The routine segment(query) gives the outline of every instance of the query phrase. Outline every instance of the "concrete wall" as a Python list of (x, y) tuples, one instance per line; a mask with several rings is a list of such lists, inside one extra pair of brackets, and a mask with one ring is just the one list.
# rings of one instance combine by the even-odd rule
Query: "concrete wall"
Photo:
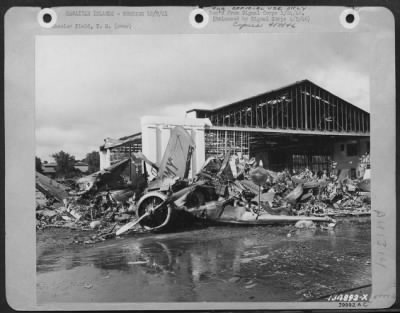
[(111, 166), (111, 153), (109, 149), (105, 149), (107, 150), (99, 150), (100, 160), (100, 170), (102, 170), (110, 166)]
[[(369, 152), (368, 148), (368, 144), (371, 140), (368, 138), (362, 138), (358, 139), (352, 139), (342, 140), (335, 143), (333, 149), (333, 160), (337, 162), (337, 169), (350, 169), (355, 168), (357, 177), (361, 175), (359, 167), (359, 160), (361, 156), (367, 152)], [(353, 156), (348, 156), (348, 144), (357, 144), (357, 155)]]
[[(168, 142), (169, 140), (171, 130), (176, 126), (183, 126), (193, 138), (196, 146), (193, 152), (191, 162), (191, 169), (189, 173), (189, 177), (193, 177), (201, 168), (205, 161), (205, 126), (211, 126), (211, 122), (207, 119), (183, 118), (179, 118), (159, 116), (145, 116), (141, 118), (142, 142), (142, 152), (150, 160), (156, 163), (160, 163)], [(150, 166), (146, 165), (150, 178), (152, 177)]]

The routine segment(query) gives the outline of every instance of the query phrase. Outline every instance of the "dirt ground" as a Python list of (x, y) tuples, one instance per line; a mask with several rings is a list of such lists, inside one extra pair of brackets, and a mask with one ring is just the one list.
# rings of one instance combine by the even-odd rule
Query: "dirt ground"
[(326, 298), (332, 294), (350, 290), (354, 293), (369, 292), (371, 283), (370, 246), (370, 218), (340, 218), (334, 230), (310, 229), (296, 229), (292, 226), (233, 227), (218, 226), (166, 234), (134, 234), (89, 245), (73, 243), (91, 237), (91, 232), (78, 233), (68, 229), (48, 229), (37, 232), (37, 303), (60, 302), (116, 302), (237, 301), (307, 301)]

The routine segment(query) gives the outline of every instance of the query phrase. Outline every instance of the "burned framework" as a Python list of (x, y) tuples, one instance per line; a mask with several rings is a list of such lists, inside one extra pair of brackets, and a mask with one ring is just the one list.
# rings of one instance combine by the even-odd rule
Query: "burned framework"
[[(141, 133), (137, 133), (132, 135), (122, 137), (118, 139), (106, 138), (103, 145), (99, 147), (100, 153), (100, 164), (107, 162), (109, 166), (117, 163), (123, 159), (131, 157), (133, 153), (142, 151), (142, 138)], [(129, 176), (131, 178), (142, 171), (142, 165), (140, 161), (135, 162), (131, 162), (129, 166), (125, 171), (125, 176)], [(103, 170), (104, 167), (105, 166), (101, 166)]]
[(207, 158), (214, 155), (226, 153), (229, 148), (233, 154), (241, 153), (262, 161), (264, 168), (279, 171), (285, 169), (300, 170), (306, 167), (314, 171), (327, 170), (333, 159), (336, 163), (338, 169), (348, 169), (353, 177), (359, 176), (360, 156), (369, 152), (370, 117), (368, 113), (308, 80), (303, 81), (211, 110), (194, 109), (186, 112), (186, 118), (154, 117), (150, 118), (142, 117), (142, 133), (114, 140), (106, 139), (105, 145), (101, 146), (101, 167), (104, 168), (118, 161), (121, 153), (126, 156), (130, 153), (142, 150), (145, 155), (155, 162), (160, 162), (161, 155), (173, 126), (181, 125), (191, 132), (196, 144), (195, 155), (192, 160), (192, 175), (195, 175)]
[(271, 169), (280, 170), (284, 168), (297, 169), (308, 167), (316, 171), (327, 169), (329, 162), (333, 159), (339, 162), (339, 168), (348, 168), (352, 170), (353, 176), (357, 176), (357, 157), (369, 151), (370, 118), (368, 113), (315, 84), (308, 80), (303, 80), (294, 84), (233, 103), (211, 110), (194, 109), (186, 112), (194, 118), (209, 118), (213, 126), (206, 131), (206, 157), (218, 153), (222, 153), (230, 148), (235, 152), (240, 152), (252, 155), (263, 161), (264, 166)]
[(362, 134), (369, 134), (370, 127), (369, 114), (337, 96), (307, 80), (304, 80), (291, 85), (246, 99), (212, 110), (203, 110), (195, 109), (187, 112), (196, 111), (196, 118), (209, 118), (213, 126), (252, 128), (263, 128), (284, 130), (289, 129), (301, 131), (325, 131), (332, 132)]

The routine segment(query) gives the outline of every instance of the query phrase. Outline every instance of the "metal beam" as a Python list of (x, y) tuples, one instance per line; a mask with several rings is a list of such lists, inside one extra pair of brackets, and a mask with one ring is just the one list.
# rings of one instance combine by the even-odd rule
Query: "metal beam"
[(364, 117), (365, 118), (364, 114), (361, 110), (361, 116), (360, 114), (361, 118), (361, 131), (364, 132), (365, 128), (364, 121), (365, 121)]
[(307, 85), (304, 85), (304, 116), (304, 128), (307, 129), (308, 129), (308, 110), (307, 91)]
[(261, 103), (260, 109), (261, 119), (261, 127), (264, 127), (264, 117), (263, 110), (262, 101)]
[(343, 108), (344, 106), (342, 101), (338, 102), (340, 103), (340, 107), (341, 121), (341, 130), (344, 131), (344, 119)]
[(313, 129), (316, 130), (318, 128), (317, 123), (318, 122), (317, 115), (317, 103), (315, 86), (312, 86), (312, 93), (314, 97), (313, 96), (314, 101), (313, 99), (314, 115), (314, 125)]
[(284, 128), (284, 104), (282, 98), (279, 98), (279, 103), (281, 115), (281, 128)]
[(299, 121), (298, 106), (298, 94), (297, 90), (298, 88), (296, 85), (295, 90), (295, 96), (296, 112), (296, 127), (298, 130), (299, 126)]
[(301, 124), (300, 128), (304, 129), (304, 118), (303, 114), (304, 110), (303, 103), (302, 88), (301, 84), (299, 87), (300, 91), (300, 95), (299, 93), (300, 99), (300, 126)]
[(257, 101), (254, 106), (255, 110), (255, 116), (256, 118), (255, 123), (255, 127), (259, 127), (258, 114), (258, 110)]
[(321, 91), (318, 87), (318, 116), (319, 120), (318, 127), (319, 130), (322, 130), (322, 116), (321, 99)]
[(336, 97), (335, 96), (336, 102), (335, 100), (336, 104), (336, 115), (335, 120), (336, 130), (339, 131), (340, 131), (339, 122), (339, 99)]
[(353, 116), (352, 112), (353, 114), (353, 108), (350, 107), (349, 110), (350, 128), (350, 132), (351, 131), (355, 130), (353, 128), (353, 121), (352, 114)]
[(321, 90), (321, 96), (320, 94), (322, 106), (322, 114), (321, 118), (322, 122), (322, 130), (326, 131), (325, 130), (327, 129), (326, 124), (326, 110), (325, 95), (323, 90)]
[(253, 104), (250, 104), (250, 108), (249, 106), (250, 110), (250, 127), (251, 127), (255, 126), (253, 124)]
[(271, 123), (271, 128), (274, 128), (274, 104), (275, 106), (274, 102), (272, 105), (271, 103), (271, 119), (272, 125)]
[(291, 127), (289, 128), (294, 128), (294, 121), (293, 117), (294, 113), (293, 108), (293, 90), (291, 87), (290, 91), (290, 95), (291, 103), (290, 107), (291, 123)]
[(327, 103), (328, 109), (328, 116), (329, 120), (327, 124), (328, 124), (328, 127), (329, 131), (333, 131), (333, 123), (332, 125), (333, 118), (332, 109), (332, 105), (331, 100), (332, 102), (331, 96), (328, 92), (328, 100), (327, 98), (328, 104)]
[(315, 135), (338, 136), (347, 136), (368, 137), (370, 132), (365, 133), (349, 132), (345, 133), (336, 131), (323, 131), (303, 130), (281, 129), (266, 129), (262, 128), (240, 127), (209, 126), (205, 130), (219, 130), (226, 131), (224, 130), (239, 131), (255, 132), (262, 133), (271, 133), (294, 134)]

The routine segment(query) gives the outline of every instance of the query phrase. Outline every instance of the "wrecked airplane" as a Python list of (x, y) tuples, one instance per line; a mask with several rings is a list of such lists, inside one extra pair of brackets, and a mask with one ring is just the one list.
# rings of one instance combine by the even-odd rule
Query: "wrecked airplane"
[[(147, 229), (154, 231), (164, 230), (192, 224), (196, 221), (201, 221), (206, 224), (233, 224), (252, 225), (286, 223), (295, 223), (300, 220), (310, 220), (316, 222), (325, 222), (334, 225), (334, 220), (328, 217), (271, 215), (267, 212), (261, 213), (261, 187), (271, 173), (260, 167), (253, 168), (250, 174), (251, 180), (244, 177), (244, 173), (249, 171), (254, 160), (248, 161), (237, 168), (235, 158), (231, 158), (230, 150), (221, 160), (217, 157), (208, 159), (201, 170), (189, 185), (187, 178), (190, 166), (190, 158), (195, 147), (191, 137), (182, 127), (176, 127), (172, 132), (156, 178), (150, 183), (144, 194), (137, 203), (137, 209), (138, 219), (127, 224), (117, 230), (116, 234), (120, 235), (129, 230), (138, 223)], [(254, 182), (258, 187), (258, 195), (247, 188), (237, 178), (239, 177), (248, 185)]]
[[(241, 154), (233, 155), (229, 149), (225, 154), (208, 158), (199, 172), (193, 177), (189, 178), (192, 154), (195, 148), (192, 138), (183, 128), (178, 126), (171, 131), (171, 135), (162, 159), (159, 163), (154, 163), (141, 153), (131, 153), (131, 157), (123, 160), (103, 170), (77, 180), (78, 190), (70, 193), (71, 197), (67, 199), (64, 208), (60, 208), (57, 214), (49, 216), (38, 213), (38, 228), (53, 224), (71, 223), (78, 226), (99, 229), (101, 240), (123, 234), (131, 230), (138, 231), (173, 231), (179, 228), (212, 225), (248, 225), (295, 224), (299, 221), (315, 222), (325, 229), (335, 226), (334, 216), (358, 216), (370, 214), (370, 204), (369, 179), (361, 182), (353, 181), (344, 175), (325, 177), (318, 177), (307, 169), (299, 173), (275, 172), (257, 166), (255, 159)], [(142, 174), (136, 176), (130, 181), (121, 175), (132, 161), (144, 162)], [(148, 169), (154, 174), (154, 178), (149, 180)]]

